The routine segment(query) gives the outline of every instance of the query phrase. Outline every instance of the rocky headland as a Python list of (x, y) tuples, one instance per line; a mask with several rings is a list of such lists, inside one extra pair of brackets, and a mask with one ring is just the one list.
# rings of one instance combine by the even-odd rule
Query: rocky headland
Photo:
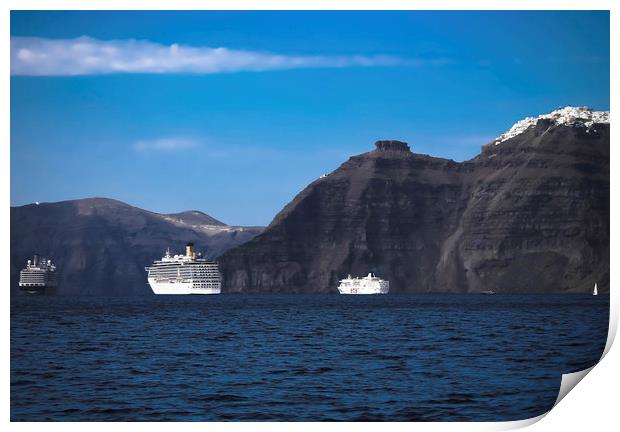
[(583, 108), (567, 107), (539, 117), (523, 119), (483, 148), (479, 156), (461, 163), (412, 152), (408, 144), (398, 141), (378, 141), (374, 150), (351, 158), (330, 174), (314, 181), (296, 196), (274, 219), (264, 232), (238, 247), (229, 250), (220, 257), (225, 292), (335, 292), (339, 280), (348, 274), (363, 275), (372, 270), (391, 283), (391, 292), (452, 292), (473, 293), (488, 289), (501, 293), (590, 292), (596, 281), (602, 293), (609, 290), (609, 146), (609, 113)]

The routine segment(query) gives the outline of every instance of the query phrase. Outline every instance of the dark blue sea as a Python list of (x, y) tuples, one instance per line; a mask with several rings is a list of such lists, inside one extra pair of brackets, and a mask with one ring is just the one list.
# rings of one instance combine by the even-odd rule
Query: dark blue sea
[(155, 296), (136, 298), (15, 297), (11, 304), (11, 420), (16, 421), (317, 421), (493, 421), (527, 419), (551, 409), (557, 396), (562, 374), (590, 367), (598, 361), (606, 343), (610, 297), (581, 295), (395, 295), (371, 296), (307, 295), (221, 295), (217, 296)]

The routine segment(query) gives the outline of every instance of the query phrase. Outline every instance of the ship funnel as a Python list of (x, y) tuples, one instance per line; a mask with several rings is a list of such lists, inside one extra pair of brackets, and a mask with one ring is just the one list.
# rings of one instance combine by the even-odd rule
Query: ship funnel
[(39, 264), (39, 256), (38, 254), (34, 254), (33, 259), (33, 265), (36, 266)]
[(194, 245), (192, 242), (188, 242), (186, 246), (186, 256), (189, 257), (193, 258), (194, 256)]

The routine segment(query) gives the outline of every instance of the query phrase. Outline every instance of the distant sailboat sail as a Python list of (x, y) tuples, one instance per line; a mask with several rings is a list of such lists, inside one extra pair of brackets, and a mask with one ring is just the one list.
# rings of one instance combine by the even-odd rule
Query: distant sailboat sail
[(597, 284), (595, 283), (592, 295), (597, 296), (595, 295), (599, 295), (598, 294)]

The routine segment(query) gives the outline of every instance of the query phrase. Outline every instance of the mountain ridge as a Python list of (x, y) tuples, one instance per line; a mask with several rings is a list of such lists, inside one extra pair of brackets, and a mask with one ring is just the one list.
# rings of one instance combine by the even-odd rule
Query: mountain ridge
[(58, 264), (61, 281), (61, 294), (87, 294), (98, 295), (151, 294), (145, 280), (144, 266), (160, 256), (167, 246), (180, 250), (190, 240), (209, 258), (218, 257), (221, 263), (224, 292), (336, 292), (337, 281), (348, 274), (363, 275), (372, 270), (392, 282), (392, 292), (476, 292), (491, 288), (500, 293), (523, 292), (589, 292), (596, 281), (601, 293), (609, 290), (609, 113), (570, 108), (533, 118), (527, 118), (514, 124), (521, 124), (499, 143), (497, 139), (483, 145), (479, 154), (464, 162), (414, 153), (406, 142), (395, 140), (378, 140), (374, 150), (350, 157), (335, 170), (311, 182), (275, 216), (267, 228), (229, 226), (198, 210), (164, 214), (143, 210), (117, 200), (99, 197), (11, 207), (11, 288), (14, 292), (19, 270), (34, 251), (49, 256)]
[[(114, 199), (98, 197), (52, 203), (42, 203), (11, 207), (11, 291), (15, 292), (20, 270), (35, 252), (52, 259), (57, 266), (59, 281), (58, 293), (72, 295), (145, 295), (151, 293), (146, 281), (145, 266), (161, 256), (166, 247), (182, 252), (185, 242), (194, 242), (198, 251), (208, 258), (215, 258), (229, 248), (242, 243), (262, 231), (262, 227), (237, 227), (225, 225), (193, 225), (179, 222), (167, 215), (141, 209)], [(203, 222), (219, 221), (201, 212), (193, 215)], [(185, 215), (187, 211), (172, 215)]]
[(181, 211), (183, 212), (163, 214), (165, 216), (177, 219), (180, 221), (187, 223), (191, 225), (203, 225), (226, 226), (230, 226), (200, 211), (196, 210)]
[(225, 292), (335, 292), (338, 280), (348, 274), (363, 275), (372, 270), (392, 282), (392, 292), (476, 292), (491, 288), (499, 292), (588, 292), (596, 281), (607, 291), (609, 282), (609, 123), (594, 123), (586, 128), (579, 124), (556, 123), (553, 119), (543, 118), (496, 146), (494, 141), (482, 146), (481, 153), (468, 161), (460, 162), (411, 153), (406, 143), (385, 145), (385, 141), (376, 142), (376, 149), (350, 158), (332, 173), (311, 183), (285, 206), (263, 233), (245, 244), (228, 251), (220, 257)]

